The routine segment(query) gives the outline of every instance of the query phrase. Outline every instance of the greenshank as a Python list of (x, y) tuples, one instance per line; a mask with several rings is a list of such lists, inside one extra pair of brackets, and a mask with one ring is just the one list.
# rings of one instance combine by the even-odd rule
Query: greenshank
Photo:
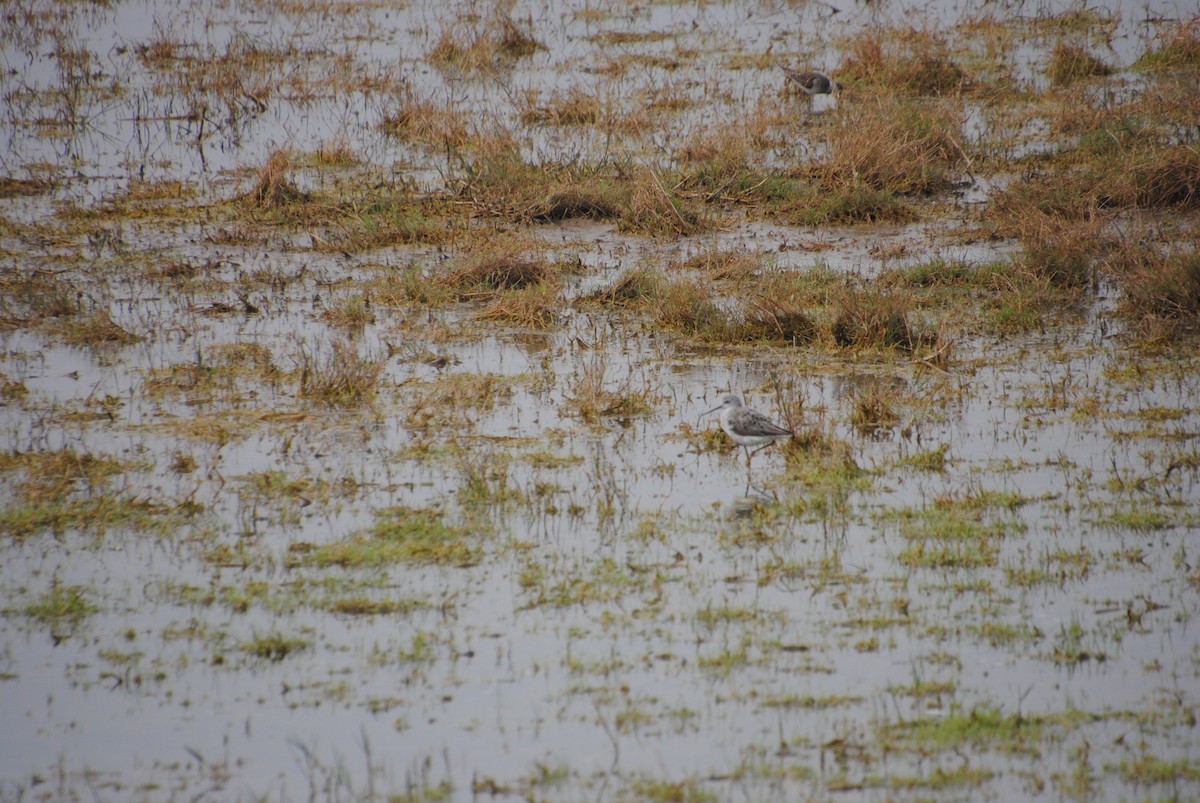
[[(720, 425), (727, 435), (746, 452), (748, 469), (753, 454), (778, 440), (793, 436), (793, 432), (774, 423), (763, 414), (744, 406), (741, 398), (735, 394), (728, 394), (722, 397), (720, 405), (702, 414), (706, 415), (720, 410)], [(756, 447), (752, 453), (749, 447)]]
[(841, 89), (841, 84), (822, 73), (815, 71), (802, 71), (781, 65), (781, 69), (785, 72), (786, 80), (794, 84), (809, 97), (820, 94), (830, 94)]

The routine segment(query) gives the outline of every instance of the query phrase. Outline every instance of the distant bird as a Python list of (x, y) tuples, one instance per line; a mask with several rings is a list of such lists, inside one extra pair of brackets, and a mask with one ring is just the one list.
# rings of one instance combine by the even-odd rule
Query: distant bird
[(820, 94), (830, 94), (841, 89), (841, 84), (822, 73), (814, 71), (802, 71), (781, 65), (781, 69), (785, 72), (786, 80), (794, 84), (809, 97)]
[[(753, 453), (765, 448), (777, 440), (791, 437), (794, 433), (770, 421), (765, 415), (744, 406), (741, 398), (735, 394), (728, 394), (722, 397), (721, 405), (702, 414), (702, 416), (720, 410), (720, 425), (727, 435), (746, 451), (748, 471)], [(749, 451), (752, 446), (757, 447), (753, 452)]]

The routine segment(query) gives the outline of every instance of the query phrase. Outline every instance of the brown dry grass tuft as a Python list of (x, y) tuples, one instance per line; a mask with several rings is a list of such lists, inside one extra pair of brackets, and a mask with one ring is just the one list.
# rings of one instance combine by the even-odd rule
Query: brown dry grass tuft
[(889, 289), (873, 290), (844, 287), (836, 294), (831, 332), (835, 343), (842, 347), (867, 348), (898, 348), (910, 351), (917, 342), (908, 320), (908, 316), (913, 306), (912, 296), (905, 292)]
[(635, 267), (624, 272), (610, 284), (593, 292), (580, 300), (581, 305), (596, 304), (604, 306), (633, 307), (648, 305), (665, 293), (668, 285), (663, 275), (656, 270), (643, 267)]
[(379, 127), (387, 134), (400, 140), (452, 148), (461, 148), (469, 139), (469, 131), (465, 115), (448, 105), (440, 105), (428, 99), (417, 97), (407, 85), (393, 107), (384, 115)]
[(1195, 144), (1164, 147), (1138, 147), (1127, 153), (1124, 163), (1110, 165), (1111, 173), (1099, 188), (1100, 200), (1106, 205), (1135, 206), (1145, 208), (1161, 208), (1170, 207), (1193, 209), (1200, 207), (1200, 151)]
[(731, 282), (738, 283), (749, 279), (764, 268), (765, 258), (764, 253), (741, 250), (723, 250), (713, 247), (704, 249), (682, 260), (673, 261), (667, 265), (670, 270), (696, 271), (702, 273), (708, 280), (716, 282)]
[(1195, 242), (1167, 253), (1140, 240), (1126, 241), (1106, 263), (1107, 271), (1113, 275), (1122, 291), (1121, 313), (1133, 321), (1142, 335), (1154, 339), (1171, 339), (1181, 335), (1200, 331), (1200, 250)]
[(477, 320), (500, 321), (533, 328), (547, 328), (555, 324), (560, 320), (564, 306), (558, 281), (543, 281), (536, 284), (525, 286), (501, 294), (490, 304), (474, 316)]
[(936, 34), (914, 29), (891, 32), (886, 37), (876, 32), (866, 32), (852, 40), (847, 47), (847, 53), (837, 77), (856, 87), (871, 87), (886, 94), (916, 95), (930, 96), (959, 94), (968, 86), (969, 80), (960, 66), (950, 58), (945, 40)]
[(297, 359), (300, 369), (298, 393), (301, 397), (338, 407), (351, 407), (370, 402), (374, 399), (385, 364), (384, 358), (361, 357), (351, 342), (335, 341), (331, 351), (322, 358), (312, 353), (305, 347), (301, 346)]
[(616, 186), (601, 182), (591, 182), (587, 184), (575, 184), (552, 192), (543, 200), (535, 204), (528, 214), (529, 219), (536, 222), (549, 222), (577, 218), (587, 218), (599, 220), (613, 219), (620, 216), (622, 203)]
[(1066, 86), (1086, 78), (1112, 75), (1113, 69), (1103, 61), (1093, 56), (1081, 47), (1058, 42), (1052, 52), (1045, 72), (1055, 86)]
[(520, 114), (521, 121), (527, 125), (541, 124), (548, 125), (588, 125), (597, 124), (609, 116), (600, 98), (585, 92), (579, 86), (572, 86), (564, 93), (556, 93), (544, 104), (540, 104), (537, 90), (531, 91), (524, 101)]
[(1155, 46), (1140, 57), (1134, 66), (1140, 69), (1155, 71), (1166, 71), (1195, 69), (1200, 66), (1200, 18), (1194, 18), (1188, 21), (1160, 29), (1160, 33)]
[(141, 341), (143, 338), (126, 330), (114, 322), (106, 310), (99, 309), (92, 315), (81, 319), (71, 318), (59, 323), (58, 328), (63, 338), (69, 345), (78, 346), (125, 345)]
[(947, 102), (918, 102), (889, 99), (878, 99), (840, 108), (833, 119), (829, 134), (830, 156), (818, 169), (826, 185), (834, 188), (864, 184), (875, 189), (905, 195), (929, 194), (947, 189), (953, 184), (955, 169), (967, 159), (957, 139), (962, 126), (962, 110), (960, 105)]
[(1042, 214), (1032, 213), (1023, 220), (1018, 236), (1025, 250), (1018, 260), (1020, 266), (1033, 275), (1042, 278), (1052, 286), (1060, 289), (1079, 290), (1092, 287), (1095, 277), (1094, 263), (1104, 248), (1102, 220), (1096, 216), (1078, 219), (1064, 219)]
[(493, 296), (500, 292), (523, 289), (556, 278), (561, 272), (536, 251), (536, 244), (517, 238), (502, 237), (478, 245), (453, 265), (447, 273), (435, 279), (436, 284), (454, 290), (460, 300)]
[(851, 416), (851, 423), (858, 432), (865, 436), (877, 436), (884, 430), (889, 430), (900, 424), (900, 418), (894, 407), (894, 393), (889, 393), (881, 382), (873, 382), (856, 395)]
[(453, 24), (442, 31), (435, 46), (427, 55), (428, 62), (439, 67), (451, 67), (467, 71), (496, 72), (508, 61), (530, 56), (544, 47), (532, 34), (532, 19), (528, 19), (522, 24), (515, 21), (503, 9), (496, 9), (492, 15), (483, 20), (474, 16), (460, 16)]
[(670, 190), (665, 187), (656, 173), (651, 168), (643, 168), (633, 182), (628, 214), (622, 219), (620, 228), (624, 231), (659, 236), (680, 236), (698, 233), (706, 229), (710, 225), (706, 218), (690, 208)]
[(266, 163), (259, 173), (255, 186), (238, 199), (243, 204), (261, 209), (277, 209), (306, 199), (306, 195), (295, 187), (287, 176), (292, 167), (292, 152), (286, 149), (276, 149), (270, 155)]

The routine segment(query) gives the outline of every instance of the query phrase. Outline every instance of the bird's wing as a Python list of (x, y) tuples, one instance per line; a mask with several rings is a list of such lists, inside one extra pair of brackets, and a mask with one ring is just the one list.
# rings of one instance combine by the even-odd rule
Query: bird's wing
[(787, 79), (792, 81), (807, 94), (813, 94), (818, 75), (810, 71), (802, 71), (784, 66), (782, 68), (785, 72)]
[(743, 431), (743, 434), (757, 436), (784, 436), (794, 434), (789, 430), (774, 423), (763, 414), (752, 410), (745, 410), (746, 416), (738, 422), (738, 428)]

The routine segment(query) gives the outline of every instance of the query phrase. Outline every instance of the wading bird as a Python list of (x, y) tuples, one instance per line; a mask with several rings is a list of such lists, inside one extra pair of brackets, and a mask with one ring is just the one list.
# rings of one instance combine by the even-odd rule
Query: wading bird
[(814, 71), (801, 71), (785, 66), (780, 67), (785, 72), (786, 80), (794, 84), (809, 97), (820, 94), (830, 94), (841, 89), (841, 84), (822, 73)]
[[(777, 440), (792, 437), (793, 432), (774, 423), (764, 415), (744, 406), (741, 398), (735, 394), (728, 394), (722, 397), (721, 405), (702, 414), (702, 416), (720, 410), (720, 425), (727, 435), (745, 450), (747, 458), (747, 468), (749, 472), (752, 455), (768, 446)], [(752, 453), (749, 447), (756, 447)]]

